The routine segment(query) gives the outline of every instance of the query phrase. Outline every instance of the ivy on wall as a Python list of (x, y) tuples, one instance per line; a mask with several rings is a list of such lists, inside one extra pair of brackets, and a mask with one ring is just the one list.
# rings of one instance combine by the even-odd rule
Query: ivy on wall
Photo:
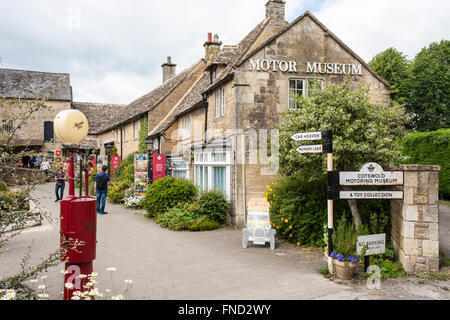
[(139, 153), (142, 154), (147, 154), (147, 149), (146, 142), (148, 135), (148, 119), (147, 115), (140, 119), (139, 144)]

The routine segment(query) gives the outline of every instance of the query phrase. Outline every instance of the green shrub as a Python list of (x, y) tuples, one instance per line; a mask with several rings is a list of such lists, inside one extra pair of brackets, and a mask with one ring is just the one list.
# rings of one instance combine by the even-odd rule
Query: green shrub
[(129, 180), (121, 180), (123, 181), (113, 182), (112, 186), (109, 187), (108, 193), (108, 197), (109, 201), (115, 204), (120, 204), (124, 202), (126, 190), (129, 189), (133, 182)]
[(216, 221), (210, 220), (207, 216), (203, 216), (199, 215), (193, 210), (193, 206), (188, 204), (184, 204), (170, 209), (166, 212), (161, 214), (157, 217), (156, 221), (161, 227), (177, 231), (187, 230), (194, 231), (207, 231), (215, 229), (221, 225)]
[(195, 212), (200, 216), (205, 216), (209, 219), (216, 222), (220, 223), (224, 223), (229, 209), (229, 204), (224, 194), (220, 191), (209, 191), (207, 192), (203, 192), (200, 196), (195, 202)]
[(327, 210), (326, 180), (314, 182), (310, 182), (303, 177), (287, 177), (282, 179), (276, 184), (269, 185), (266, 195), (267, 200), (271, 203), (270, 215), (273, 226), (277, 233), (277, 237), (295, 243), (300, 242), (302, 245), (316, 247), (323, 247), (322, 226), (326, 222)]
[(212, 220), (209, 220), (206, 216), (202, 216), (195, 220), (187, 223), (186, 227), (187, 226), (188, 230), (193, 231), (208, 231), (216, 229), (220, 227), (220, 223), (216, 221)]
[(120, 166), (115, 169), (114, 171), (114, 175), (113, 182), (121, 181), (126, 180), (133, 180), (134, 182), (134, 154), (130, 154), (121, 162)]
[(405, 163), (414, 164), (418, 164), (437, 165), (441, 166), (441, 170), (439, 174), (439, 190), (442, 196), (449, 199), (450, 197), (450, 129), (442, 129), (432, 132), (414, 132), (407, 135), (403, 138), (401, 142), (403, 150), (403, 154), (409, 158)]
[(171, 177), (166, 177), (158, 180), (148, 187), (145, 198), (142, 202), (143, 207), (147, 212), (146, 216), (150, 218), (156, 217), (160, 214), (167, 212), (170, 209), (184, 203), (189, 203), (193, 201), (197, 194), (197, 189), (195, 185), (186, 179), (179, 179)]
[(397, 257), (395, 251), (390, 248), (392, 247), (387, 246), (384, 254), (370, 256), (369, 260), (371, 265), (376, 265), (380, 267), (381, 273), (381, 279), (398, 278), (406, 276), (407, 274), (402, 265), (398, 260), (397, 262)]
[(0, 192), (3, 192), (8, 191), (8, 188), (6, 184), (2, 182), (1, 184), (0, 182)]
[(369, 233), (366, 227), (361, 224), (357, 231), (353, 221), (347, 221), (343, 216), (339, 222), (333, 234), (333, 250), (335, 254), (341, 254), (346, 258), (351, 256), (356, 257), (358, 256), (357, 251), (357, 240), (358, 236), (362, 235), (366, 235)]

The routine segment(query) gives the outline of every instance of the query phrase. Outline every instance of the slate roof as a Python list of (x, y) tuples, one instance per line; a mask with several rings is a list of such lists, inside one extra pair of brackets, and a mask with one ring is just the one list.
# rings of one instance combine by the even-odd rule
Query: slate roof
[(9, 98), (17, 98), (32, 99), (36, 97), (35, 93), (42, 95), (49, 100), (56, 101), (72, 101), (72, 92), (70, 82), (70, 74), (64, 73), (52, 73), (32, 71), (8, 69), (0, 69), (0, 97)]
[(78, 102), (72, 102), (72, 108), (80, 111), (87, 117), (89, 125), (89, 134), (95, 135), (102, 131), (105, 128), (116, 118), (118, 114), (126, 105), (114, 104), (102, 104), (98, 103)]
[(205, 71), (202, 76), (191, 88), (187, 93), (173, 109), (169, 113), (150, 133), (149, 136), (154, 136), (168, 129), (181, 115), (186, 113), (198, 106), (203, 101), (203, 97), (202, 92), (209, 86), (210, 82), (210, 73), (207, 71)]
[(201, 59), (193, 65), (174, 77), (170, 79), (152, 91), (127, 105), (120, 110), (114, 120), (109, 125), (102, 129), (101, 133), (111, 130), (116, 127), (136, 119), (140, 117), (154, 108), (160, 103), (187, 78), (196, 71), (197, 67), (204, 63), (204, 59)]

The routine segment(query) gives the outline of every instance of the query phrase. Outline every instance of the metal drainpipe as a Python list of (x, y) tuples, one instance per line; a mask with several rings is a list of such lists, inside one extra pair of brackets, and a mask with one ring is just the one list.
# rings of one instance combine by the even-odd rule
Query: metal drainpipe
[(123, 134), (123, 130), (122, 132), (123, 128), (121, 126), (120, 129), (120, 150), (121, 148), (120, 153), (121, 159), (123, 159), (123, 137), (124, 139)]

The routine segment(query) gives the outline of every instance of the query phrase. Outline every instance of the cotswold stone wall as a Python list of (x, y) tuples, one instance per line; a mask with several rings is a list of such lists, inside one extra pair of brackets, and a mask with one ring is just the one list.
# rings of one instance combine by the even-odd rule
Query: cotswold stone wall
[(438, 195), (440, 166), (418, 165), (402, 165), (399, 169), (404, 171), (404, 200), (391, 200), (392, 232), (392, 238), (395, 251), (398, 253), (400, 261), (407, 272), (423, 273), (424, 272), (435, 272), (439, 271), (439, 203)]

